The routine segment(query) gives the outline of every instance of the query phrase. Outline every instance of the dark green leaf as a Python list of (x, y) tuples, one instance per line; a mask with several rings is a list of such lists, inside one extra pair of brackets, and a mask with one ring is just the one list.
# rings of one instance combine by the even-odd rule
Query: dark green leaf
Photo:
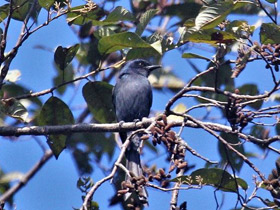
[(85, 99), (91, 112), (93, 113), (95, 120), (96, 120), (101, 123), (109, 123), (115, 121), (115, 117), (114, 110), (112, 102), (112, 92), (113, 86), (105, 82), (88, 82), (83, 88), (83, 96)]
[(216, 3), (209, 5), (204, 5), (198, 15), (195, 20), (195, 27), (198, 29), (211, 29), (215, 27), (224, 20), (226, 16), (230, 13), (233, 8), (233, 2), (231, 1), (224, 1)]
[(265, 0), (268, 2), (272, 4), (276, 3), (278, 1), (276, 0)]
[(15, 99), (12, 99), (8, 101), (0, 101), (0, 112), (1, 112), (9, 116), (22, 121), (24, 122), (27, 118), (28, 114), (27, 110), (19, 101)]
[(48, 10), (54, 5), (55, 1), (56, 0), (39, 0), (38, 3), (39, 1), (40, 6), (46, 9), (47, 10)]
[[(53, 78), (53, 83), (56, 87), (57, 86), (66, 81), (68, 81), (73, 80), (74, 76), (74, 70), (72, 65), (71, 64), (66, 67), (65, 71), (61, 71), (55, 64), (55, 66), (57, 70), (57, 76)], [(70, 85), (74, 85), (71, 83), (72, 84), (62, 86), (55, 90), (61, 95), (64, 94), (64, 93), (69, 86), (70, 88)]]
[(276, 44), (280, 43), (280, 35), (279, 37), (280, 31), (280, 27), (277, 25), (273, 23), (264, 23), (261, 25), (260, 32), (260, 40), (262, 44)]
[[(70, 109), (69, 108), (63, 101), (56, 97), (50, 97), (43, 106), (37, 120), (39, 125), (43, 126), (44, 125), (60, 125), (73, 124), (74, 122), (74, 118)], [(65, 135), (51, 135), (49, 136), (48, 137), (48, 141), (47, 141), (54, 154), (57, 159), (59, 155), (62, 152), (66, 145), (65, 146), (67, 136)]]
[(202, 184), (205, 185), (209, 185), (214, 187), (220, 190), (228, 192), (233, 192), (238, 193), (238, 189), (237, 186), (243, 188), (241, 189), (246, 190), (248, 189), (248, 185), (243, 179), (239, 178), (236, 179), (226, 171), (216, 168), (202, 168), (192, 172), (190, 176), (181, 176), (170, 181), (175, 182), (179, 182), (183, 184), (185, 183), (186, 184), (190, 183), (190, 179), (191, 180), (191, 184), (196, 185)]
[(277, 135), (280, 135), (280, 123), (277, 123), (276, 127), (275, 127)]
[(163, 11), (162, 15), (163, 14), (167, 16), (177, 16), (185, 21), (186, 20), (191, 18), (195, 18), (198, 14), (200, 9), (201, 9), (201, 4), (198, 3), (194, 0), (185, 0), (184, 3), (178, 4), (174, 4), (164, 7)]
[[(221, 159), (222, 164), (226, 163), (229, 161), (234, 169), (238, 171), (240, 171), (243, 165), (244, 161), (234, 152), (228, 149), (227, 148), (220, 140), (218, 143), (218, 148), (222, 161)], [(239, 139), (236, 135), (230, 134), (228, 134), (224, 132), (222, 132), (220, 136), (225, 139), (228, 143), (232, 144), (236, 144), (240, 143)], [(240, 153), (245, 154), (244, 145), (242, 144), (238, 145), (233, 147), (240, 152)]]
[(124, 33), (119, 33), (108, 36), (103, 37), (99, 40), (98, 49), (101, 54), (105, 54), (109, 53), (126, 48), (151, 48), (152, 46), (139, 37), (137, 34), (130, 32), (122, 32)]
[[(41, 8), (38, 3), (37, 1), (31, 0), (13, 0), (13, 8), (14, 10), (12, 14), (12, 18), (16, 20), (23, 21), (30, 13), (30, 17), (31, 17), (36, 21), (38, 15)], [(31, 8), (33, 10), (30, 12)], [(33, 5), (34, 4), (36, 5)]]
[(203, 59), (207, 61), (211, 61), (212, 60), (203, 56), (191, 53), (184, 53), (182, 56), (182, 58), (194, 58)]
[(9, 4), (5, 4), (4, 6), (3, 4), (0, 8), (0, 23), (4, 20), (5, 20), (9, 13)]
[(151, 9), (142, 14), (139, 20), (139, 24), (138, 22), (135, 33), (139, 35), (140, 37), (146, 27), (150, 21), (154, 16), (157, 12), (159, 10), (153, 9)]
[[(239, 89), (240, 94), (247, 95), (253, 95), (251, 96), (258, 95), (259, 93), (258, 86), (254, 84), (246, 84), (242, 86), (237, 88), (238, 89)], [(263, 103), (263, 101), (257, 101), (257, 102), (247, 105), (256, 110), (260, 109)]]
[(61, 46), (57, 47), (56, 52), (55, 50), (54, 58), (55, 62), (61, 70), (64, 70), (71, 61), (72, 61), (76, 54), (79, 48), (79, 44), (77, 44), (68, 48), (65, 48)]
[[(5, 97), (7, 98), (20, 96), (21, 95), (30, 94), (28, 93), (32, 92), (31, 90), (19, 85), (15, 84), (5, 84), (2, 89), (3, 89)], [(43, 105), (39, 98), (35, 97), (31, 97), (26, 99), (34, 103), (39, 106)]]

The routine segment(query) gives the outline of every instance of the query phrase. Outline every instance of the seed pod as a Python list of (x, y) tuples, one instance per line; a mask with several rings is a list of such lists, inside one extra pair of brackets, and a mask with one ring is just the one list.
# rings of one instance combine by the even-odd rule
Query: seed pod
[(122, 189), (125, 189), (126, 187), (126, 181), (122, 181), (121, 184)]
[(162, 178), (161, 177), (158, 173), (157, 175), (155, 175), (152, 177), (158, 181), (161, 181)]
[(173, 139), (169, 136), (166, 137), (168, 138), (166, 138), (168, 142), (173, 143)]
[(134, 186), (132, 184), (128, 183), (126, 183), (126, 187), (130, 189), (134, 189)]
[(143, 137), (142, 135), (140, 139), (144, 141), (149, 139), (149, 135), (143, 135)]
[(155, 147), (157, 144), (157, 139), (155, 138), (153, 138), (152, 142)]
[(131, 171), (129, 171), (129, 173), (133, 180), (133, 178), (136, 178), (136, 175)]
[(141, 185), (145, 184), (145, 179), (142, 179), (136, 182), (136, 184), (140, 186)]
[(269, 174), (268, 179), (269, 181), (273, 180), (274, 176), (273, 178), (273, 174)]
[(278, 178), (278, 174), (276, 169), (273, 169), (272, 172), (274, 178)]
[(269, 54), (270, 53), (263, 51), (265, 52), (261, 52), (262, 55), (264, 56), (268, 56)]
[(172, 177), (170, 176), (172, 175), (168, 174), (167, 173), (166, 178), (170, 179)]
[(160, 128), (156, 127), (155, 126), (155, 131), (159, 134), (163, 134), (163, 132)]
[(159, 172), (160, 176), (164, 177), (165, 175), (165, 173), (163, 169), (161, 168), (160, 167)]
[(149, 175), (148, 180), (151, 182), (153, 182), (153, 175)]
[(263, 184), (268, 185), (271, 183), (269, 180), (265, 180), (264, 179)]
[(165, 136), (163, 136), (162, 135), (161, 140), (164, 144), (167, 144), (167, 140)]
[(159, 121), (157, 121), (156, 124), (160, 126), (158, 127), (165, 127), (165, 124), (163, 122)]
[(169, 173), (171, 173), (176, 167), (174, 163), (173, 165), (171, 165), (169, 169)]
[(127, 203), (127, 207), (133, 209), (135, 208), (134, 205), (129, 203), (128, 205)]
[(163, 180), (161, 184), (161, 187), (165, 188), (169, 186), (170, 182), (169, 184), (169, 181), (165, 180)]
[(271, 184), (275, 189), (278, 185), (278, 179), (275, 179), (271, 180)]
[(143, 193), (141, 191), (140, 193), (139, 191), (138, 196), (141, 198), (145, 197)]
[(131, 179), (131, 183), (135, 184), (137, 181), (135, 177), (132, 177)]
[(181, 162), (183, 163), (179, 163), (177, 167), (178, 169), (182, 169), (186, 167), (187, 167), (188, 163), (187, 165), (187, 162)]
[(129, 191), (126, 189), (121, 189), (123, 190), (118, 190), (117, 192), (118, 194), (123, 195), (127, 193)]
[(164, 129), (167, 131), (173, 126), (173, 123), (170, 123), (166, 125)]
[(185, 157), (185, 153), (182, 152), (178, 154), (180, 155), (178, 156)]
[(167, 124), (167, 119), (166, 115), (163, 114), (162, 117), (162, 119), (165, 125)]

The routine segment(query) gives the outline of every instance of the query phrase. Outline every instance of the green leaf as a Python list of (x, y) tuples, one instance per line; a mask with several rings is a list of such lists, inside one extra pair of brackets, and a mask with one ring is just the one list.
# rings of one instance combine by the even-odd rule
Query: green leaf
[[(58, 73), (56, 77), (53, 78), (53, 82), (54, 86), (57, 86), (66, 81), (69, 81), (74, 79), (74, 73), (73, 64), (72, 66), (71, 64), (66, 67), (65, 71), (61, 71), (58, 67), (59, 66), (55, 65), (57, 72)], [(55, 90), (61, 95), (63, 95), (68, 87), (73, 86), (73, 83), (70, 83), (72, 84), (62, 86)]]
[(116, 7), (112, 12), (111, 11), (105, 20), (102, 22), (111, 22), (126, 21), (124, 20), (129, 21), (135, 21), (135, 18), (132, 13), (131, 13), (127, 10), (124, 8), (120, 6)]
[(147, 58), (156, 57), (160, 57), (162, 53), (162, 50), (161, 41), (159, 40), (150, 45), (153, 47), (146, 49), (148, 48), (134, 48), (129, 50), (127, 54), (126, 59), (129, 60), (140, 58)]
[(56, 0), (39, 0), (38, 3), (39, 1), (40, 6), (46, 9), (47, 10), (48, 10), (54, 5), (55, 1)]
[(107, 54), (115, 51), (124, 49), (125, 48), (151, 48), (151, 45), (146, 42), (142, 39), (137, 34), (130, 32), (122, 32), (124, 33), (120, 33), (114, 34), (110, 36), (103, 37), (99, 40), (98, 49), (101, 54)]
[(104, 16), (104, 14), (103, 10), (98, 7), (92, 8), (92, 10), (88, 11), (84, 5), (80, 5), (82, 6), (72, 7), (69, 13), (67, 13), (67, 19), (66, 19), (69, 25), (75, 24), (76, 25), (82, 25), (90, 21), (96, 20), (99, 19)]
[(12, 99), (8, 101), (0, 101), (0, 112), (1, 112), (11, 117), (22, 121), (25, 122), (27, 118), (28, 114), (27, 110), (19, 101), (15, 99)]
[(221, 169), (215, 168), (202, 168), (192, 172), (190, 176), (181, 176), (170, 181), (175, 182), (179, 182), (183, 184), (188, 184), (199, 185), (199, 184), (212, 186), (220, 190), (227, 192), (233, 192), (238, 193), (238, 189), (237, 186), (243, 188), (241, 189), (246, 190), (248, 189), (248, 185), (243, 179), (239, 178), (236, 179), (230, 174), (228, 172)]
[(116, 33), (109, 27), (101, 27), (94, 32), (94, 36), (98, 39), (100, 39), (105, 36), (110, 36)]
[[(61, 125), (74, 124), (74, 118), (72, 113), (68, 106), (61, 100), (59, 98), (51, 96), (46, 102), (43, 106), (39, 115), (37, 119), (39, 125), (43, 126), (44, 125)], [(48, 138), (47, 142), (54, 154), (56, 158), (58, 158), (60, 153), (62, 152), (66, 145), (66, 140), (67, 136), (65, 135), (49, 135)]]
[[(22, 21), (26, 18), (28, 14), (30, 14), (30, 18), (31, 17), (36, 21), (38, 15), (41, 8), (38, 4), (37, 1), (31, 0), (13, 0), (13, 9), (12, 18), (16, 20)], [(30, 12), (31, 8), (33, 10)], [(32, 5), (35, 4), (34, 6)]]
[(4, 20), (5, 20), (9, 13), (9, 4), (5, 4), (4, 6), (3, 4), (0, 8), (0, 23)]
[[(229, 160), (231, 163), (232, 167), (236, 169), (238, 171), (240, 171), (242, 167), (244, 162), (236, 153), (232, 151), (227, 149), (225, 145), (219, 141), (218, 144), (218, 148), (222, 161), (221, 159), (222, 164), (227, 163)], [(239, 139), (236, 135), (230, 134), (228, 134), (224, 132), (222, 132), (220, 136), (224, 139), (229, 143), (232, 144), (236, 144), (240, 143)], [(240, 145), (234, 146), (233, 147), (240, 152), (240, 153), (245, 154), (244, 144), (240, 144)]]
[(105, 82), (101, 82), (97, 81), (98, 82), (88, 82), (83, 88), (82, 93), (83, 91), (83, 96), (85, 99), (91, 112), (93, 113), (95, 120), (96, 120), (101, 123), (108, 123), (113, 122), (115, 121), (115, 117), (114, 110), (112, 102), (112, 92), (113, 86)]
[(277, 123), (276, 127), (275, 127), (277, 135), (280, 135), (280, 123)]
[(222, 1), (224, 2), (220, 2), (209, 5), (204, 5), (198, 15), (195, 20), (195, 25), (196, 29), (211, 29), (215, 27), (224, 20), (227, 15), (232, 11), (233, 7), (233, 2), (231, 1)]
[(277, 2), (277, 0), (266, 0), (267, 2), (273, 4)]
[[(236, 88), (239, 89), (240, 94), (246, 95), (250, 95), (254, 96), (259, 94), (258, 86), (255, 84), (243, 84), (245, 85), (241, 85), (243, 86)], [(263, 101), (258, 101), (254, 103), (247, 105), (250, 106), (252, 108), (256, 110), (260, 109), (263, 103)]]
[(75, 56), (78, 50), (80, 45), (78, 44), (75, 45), (68, 48), (65, 48), (61, 46), (57, 47), (56, 52), (55, 50), (54, 58), (55, 62), (61, 70), (64, 70), (73, 59)]
[(168, 16), (177, 16), (182, 19), (184, 20), (182, 21), (189, 19), (194, 18), (198, 15), (199, 11), (201, 8), (201, 4), (198, 3), (194, 0), (183, 0), (184, 3), (174, 4), (169, 5), (164, 7), (162, 13), (159, 13)]
[[(31, 92), (33, 92), (29, 89), (27, 89), (27, 88), (17, 84), (5, 84), (2, 89), (3, 89), (4, 94), (6, 98), (14, 97), (22, 95), (29, 94)], [(32, 102), (38, 106), (40, 107), (42, 104), (42, 103), (38, 97), (30, 97), (32, 98), (27, 98), (24, 100), (28, 100)]]
[(192, 53), (184, 53), (182, 56), (182, 58), (194, 58), (203, 59), (207, 61), (211, 61), (212, 60), (203, 56)]
[(151, 9), (142, 14), (139, 20), (139, 24), (138, 22), (135, 33), (139, 35), (140, 37), (146, 27), (150, 21), (155, 15), (155, 14), (159, 11), (155, 9)]
[(233, 43), (231, 42), (235, 41), (235, 35), (232, 33), (218, 30), (214, 29), (202, 30), (199, 31), (195, 30), (194, 31), (192, 27), (192, 30), (189, 30), (184, 34), (183, 41), (189, 41), (197, 43), (202, 43), (215, 44), (215, 45), (218, 43)]
[(280, 32), (280, 28), (279, 26), (274, 24), (275, 23), (264, 23), (261, 25), (260, 32), (260, 40), (262, 44), (276, 44), (280, 43), (280, 35), (279, 37)]

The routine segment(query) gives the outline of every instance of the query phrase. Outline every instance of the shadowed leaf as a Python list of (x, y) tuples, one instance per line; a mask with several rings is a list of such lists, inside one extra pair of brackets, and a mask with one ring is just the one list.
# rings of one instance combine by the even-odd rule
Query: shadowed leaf
[(114, 110), (112, 102), (112, 92), (113, 86), (105, 82), (88, 82), (83, 88), (83, 96), (85, 99), (91, 112), (93, 113), (95, 120), (96, 120), (101, 123), (108, 123), (113, 122), (115, 121), (115, 117)]
[(279, 37), (280, 32), (280, 28), (279, 26), (274, 24), (275, 23), (264, 23), (261, 25), (260, 32), (260, 40), (262, 44), (276, 44), (280, 43), (280, 35)]
[[(74, 118), (72, 113), (68, 106), (61, 100), (59, 98), (51, 96), (46, 102), (43, 106), (37, 120), (39, 125), (43, 126), (44, 125), (61, 125), (74, 124)], [(58, 158), (59, 155), (63, 150), (66, 146), (66, 140), (67, 136), (65, 135), (49, 135), (47, 141), (56, 158)]]
[(56, 52), (55, 50), (54, 58), (55, 62), (61, 70), (64, 70), (69, 64), (72, 61), (76, 54), (78, 50), (80, 45), (78, 44), (75, 45), (67, 48), (61, 46), (57, 47)]
[(8, 101), (0, 101), (0, 112), (1, 112), (11, 117), (22, 121), (25, 122), (27, 118), (28, 114), (27, 110), (19, 101), (15, 99), (12, 99)]

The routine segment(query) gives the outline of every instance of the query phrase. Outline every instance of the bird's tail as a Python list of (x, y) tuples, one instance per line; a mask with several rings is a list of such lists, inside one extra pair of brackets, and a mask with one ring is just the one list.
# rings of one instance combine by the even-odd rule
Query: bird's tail
[[(129, 148), (128, 146), (127, 150), (125, 154), (126, 158), (126, 168), (131, 172), (137, 177), (141, 177), (143, 175), (143, 171), (141, 166), (140, 153), (140, 148), (141, 138), (140, 140), (141, 135), (135, 135), (134, 137), (133, 135)], [(147, 203), (147, 200), (148, 194), (144, 186), (142, 188), (138, 194), (139, 196), (140, 201), (144, 203)], [(125, 200), (126, 200), (130, 197), (131, 193), (126, 193), (125, 196)], [(126, 179), (125, 177), (126, 182), (130, 182), (130, 178), (126, 175)]]

